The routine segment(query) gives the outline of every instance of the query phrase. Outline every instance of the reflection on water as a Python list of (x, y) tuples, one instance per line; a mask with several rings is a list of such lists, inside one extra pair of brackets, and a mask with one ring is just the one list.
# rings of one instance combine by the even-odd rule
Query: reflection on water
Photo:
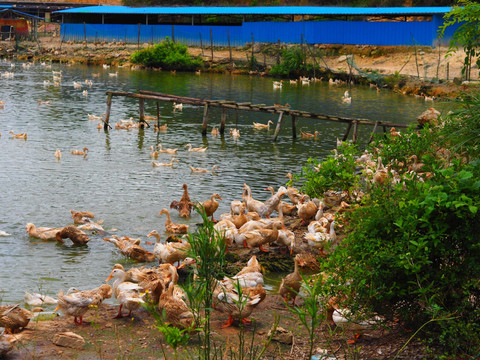
[[(160, 103), (161, 123), (168, 123), (168, 132), (155, 133), (153, 129), (105, 132), (97, 129), (97, 121), (89, 121), (87, 114), (101, 115), (106, 109), (106, 90), (138, 91), (142, 89), (193, 97), (231, 100), (271, 105), (289, 103), (293, 108), (320, 113), (402, 123), (414, 121), (419, 114), (431, 105), (419, 99), (358, 87), (351, 88), (352, 104), (345, 104), (340, 100), (346, 88), (316, 82), (308, 86), (284, 84), (281, 90), (273, 89), (272, 79), (234, 75), (178, 73), (174, 76), (168, 72), (119, 70), (118, 77), (109, 77), (107, 72), (98, 67), (53, 65), (64, 72), (60, 87), (43, 86), (44, 79), (52, 82), (52, 71), (38, 64), (25, 69), (17, 63), (14, 79), (1, 78), (0, 100), (5, 100), (5, 109), (0, 110), (0, 192), (1, 196), (0, 228), (13, 236), (0, 238), (0, 298), (7, 302), (19, 302), (25, 291), (40, 291), (52, 294), (72, 286), (82, 289), (100, 285), (108, 275), (114, 263), (121, 262), (128, 268), (133, 262), (125, 259), (113, 245), (105, 242), (100, 235), (93, 235), (88, 247), (75, 247), (38, 241), (27, 237), (25, 223), (32, 222), (38, 226), (60, 227), (71, 223), (70, 209), (92, 211), (108, 232), (146, 239), (146, 234), (155, 229), (164, 237), (164, 220), (156, 214), (183, 195), (182, 183), (188, 183), (191, 200), (205, 201), (215, 191), (223, 197), (218, 213), (228, 212), (230, 201), (241, 198), (243, 182), (250, 184), (255, 198), (265, 200), (270, 194), (263, 190), (270, 185), (277, 187), (285, 183), (286, 172), (298, 172), (309, 157), (324, 157), (335, 147), (337, 138), (344, 134), (347, 125), (306, 119), (297, 119), (297, 131), (320, 132), (320, 140), (292, 140), (289, 118), (284, 119), (278, 142), (272, 143), (273, 130), (253, 130), (252, 122), (277, 121), (271, 114), (228, 111), (226, 135), (222, 138), (209, 135), (203, 139), (200, 135), (203, 108), (184, 105), (183, 111), (173, 112), (172, 103)], [(138, 101), (125, 98), (113, 98), (111, 123), (138, 116)], [(179, 150), (174, 167), (153, 167), (149, 148), (158, 144)], [(221, 169), (218, 175), (191, 173), (188, 166), (210, 168), (215, 164)], [(206, 153), (186, 152), (186, 143), (196, 146), (209, 146)], [(211, 125), (219, 125), (222, 110), (212, 109), (210, 113)], [(11, 139), (8, 133), (11, 129), (16, 133), (28, 132), (28, 140)], [(365, 142), (372, 128), (359, 127), (359, 142)], [(146, 114), (156, 115), (156, 103), (146, 101)], [(241, 137), (235, 141), (227, 134), (232, 127), (240, 129)], [(70, 150), (89, 148), (87, 157), (71, 155)], [(82, 95), (82, 89), (74, 89), (73, 81), (81, 82), (89, 95)], [(172, 156), (161, 153), (158, 162), (169, 162)], [(11, 71), (8, 63), (0, 62), (0, 72)], [(60, 162), (54, 158), (56, 148), (64, 154)], [(196, 213), (187, 223), (198, 223), (201, 219)], [(184, 222), (174, 211), (171, 218), (175, 222)], [(38, 105), (38, 100), (51, 101), (50, 105)], [(93, 81), (93, 87), (84, 84), (85, 78)], [(93, 72), (101, 72), (100, 78), (91, 78)]]

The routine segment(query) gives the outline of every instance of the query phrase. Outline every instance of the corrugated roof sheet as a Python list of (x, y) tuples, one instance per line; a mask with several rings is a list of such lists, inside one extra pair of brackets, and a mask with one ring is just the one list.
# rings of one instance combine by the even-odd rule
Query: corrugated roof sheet
[(0, 5), (0, 9), (6, 8), (10, 8), (14, 6), (12, 5)]
[(231, 15), (333, 15), (419, 15), (443, 14), (450, 11), (451, 7), (390, 7), (376, 8), (368, 7), (362, 8), (358, 7), (336, 7), (298, 6), (277, 6), (255, 7), (138, 7), (116, 6), (88, 6), (57, 11), (54, 13), (101, 14), (183, 14), (187, 15), (204, 14)]
[(32, 19), (45, 20), (45, 18), (40, 17), (26, 13), (10, 8), (4, 8), (0, 6), (0, 14), (3, 13), (11, 13), (28, 18)]

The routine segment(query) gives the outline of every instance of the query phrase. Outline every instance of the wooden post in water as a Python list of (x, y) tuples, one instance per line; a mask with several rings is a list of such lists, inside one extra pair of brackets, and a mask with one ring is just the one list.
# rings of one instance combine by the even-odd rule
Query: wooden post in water
[(156, 105), (157, 114), (156, 112), (157, 119), (157, 127), (161, 126), (160, 125), (159, 121), (160, 113), (159, 107), (159, 103), (157, 100)]
[(354, 120), (353, 123), (354, 130), (353, 131), (353, 135), (352, 142), (355, 143), (356, 143), (357, 139), (358, 122), (357, 120), (356, 120)]
[(144, 98), (139, 98), (139, 116), (140, 128), (142, 128), (143, 130), (145, 123), (144, 112), (145, 100)]
[(226, 108), (222, 108), (221, 120), (220, 127), (220, 134), (223, 135), (225, 131), (225, 127), (227, 114), (227, 110)]
[(368, 143), (369, 144), (370, 144), (376, 131), (378, 124), (378, 120), (377, 123), (376, 121), (372, 132), (369, 138)]
[(207, 102), (204, 106), (203, 120), (202, 129), (202, 136), (206, 136), (208, 123), (208, 115), (209, 107)]
[(111, 109), (112, 98), (112, 94), (108, 94), (107, 99), (107, 107), (105, 119), (104, 124), (104, 130), (108, 130), (109, 124), (109, 120)]
[(293, 115), (291, 116), (292, 120), (292, 135), (293, 139), (296, 139), (296, 119), (295, 115)]
[(349, 122), (346, 132), (343, 138), (342, 137), (342, 141), (346, 141), (347, 139), (352, 126), (352, 122)]
[(281, 111), (279, 115), (278, 122), (277, 120), (277, 125), (275, 130), (274, 137), (273, 141), (275, 142), (277, 140), (278, 134), (280, 130), (281, 125), (283, 116), (283, 111)]

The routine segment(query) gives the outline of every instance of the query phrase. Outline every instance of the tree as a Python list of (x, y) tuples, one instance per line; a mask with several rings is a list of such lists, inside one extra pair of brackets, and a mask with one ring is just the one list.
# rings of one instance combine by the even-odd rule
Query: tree
[[(450, 40), (449, 49), (446, 56), (450, 56), (458, 50), (459, 46), (463, 47), (466, 54), (462, 70), (466, 80), (470, 80), (471, 67), (473, 59), (480, 54), (480, 4), (469, 0), (458, 0), (458, 5), (453, 7), (451, 11), (445, 14), (444, 19), (444, 23), (439, 29), (439, 37), (444, 38), (446, 28), (453, 25), (460, 25), (457, 29)], [(480, 67), (480, 58), (477, 58), (476, 63)]]

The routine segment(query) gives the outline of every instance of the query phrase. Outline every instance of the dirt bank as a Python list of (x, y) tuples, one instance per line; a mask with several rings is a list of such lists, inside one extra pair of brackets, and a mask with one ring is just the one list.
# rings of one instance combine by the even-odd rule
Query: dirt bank
[[(415, 47), (344, 46), (330, 45), (316, 45), (315, 58), (310, 56), (308, 61), (317, 63), (322, 69), (322, 73), (315, 75), (326, 81), (330, 78), (349, 79), (350, 73), (356, 77), (357, 82), (368, 83), (376, 82), (380, 87), (387, 88), (408, 95), (417, 95), (424, 94), (439, 97), (456, 97), (461, 90), (465, 91), (472, 87), (472, 83), (467, 85), (461, 83), (462, 76), (461, 72), (464, 53), (460, 51), (446, 58), (447, 48)], [(49, 61), (65, 63), (103, 64), (132, 66), (129, 62), (131, 53), (149, 44), (99, 43), (83, 43), (61, 42), (59, 37), (42, 37), (38, 43), (21, 42), (16, 46), (15, 42), (0, 41), (0, 57), (5, 57), (28, 61)], [(211, 49), (189, 48), (189, 52), (193, 55), (202, 57), (205, 61), (205, 71), (248, 73), (268, 76), (268, 71), (278, 60), (279, 49), (276, 44), (264, 45), (256, 44), (254, 50), (254, 54), (261, 69), (253, 72), (245, 67), (251, 54), (251, 46), (232, 49), (230, 62), (230, 52), (228, 48), (215, 48), (212, 55)], [(479, 82), (479, 69), (474, 65), (472, 69), (472, 81)], [(353, 55), (354, 67), (350, 67), (346, 60), (347, 55)]]

